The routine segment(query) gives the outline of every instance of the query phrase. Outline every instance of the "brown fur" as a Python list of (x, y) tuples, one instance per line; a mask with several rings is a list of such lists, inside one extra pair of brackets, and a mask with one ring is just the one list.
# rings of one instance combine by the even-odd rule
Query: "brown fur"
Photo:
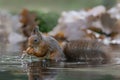
[(27, 54), (36, 56), (37, 57), (47, 57), (53, 60), (62, 60), (64, 56), (63, 52), (58, 43), (55, 39), (49, 36), (44, 36), (44, 35), (40, 33), (38, 28), (35, 28), (32, 33), (28, 40), (28, 46), (29, 46), (26, 51)]
[(108, 51), (105, 50), (108, 50), (107, 47), (106, 47), (101, 43), (96, 41), (86, 40), (78, 40), (74, 41), (70, 41), (65, 44), (64, 49), (63, 51), (67, 59), (67, 61), (80, 61), (92, 63), (97, 64), (95, 63), (100, 64), (101, 64), (110, 62), (110, 54), (106, 52)]
[(31, 34), (32, 29), (33, 30), (36, 25), (37, 27), (37, 22), (35, 21), (36, 17), (36, 14), (29, 11), (30, 10), (25, 9), (24, 8), (20, 14), (21, 18), (20, 20), (23, 25), (22, 27), (22, 31), (25, 37), (29, 37)]

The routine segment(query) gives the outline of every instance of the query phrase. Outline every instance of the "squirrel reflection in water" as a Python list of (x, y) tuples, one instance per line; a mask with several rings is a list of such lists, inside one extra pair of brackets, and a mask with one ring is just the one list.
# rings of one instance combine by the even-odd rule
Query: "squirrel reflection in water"
[(27, 69), (28, 76), (28, 80), (43, 80), (43, 77), (41, 72), (42, 72), (41, 62), (30, 62), (32, 63), (28, 63), (27, 67), (28, 71)]
[[(28, 76), (28, 80), (45, 80), (47, 79), (52, 80), (56, 80), (54, 79), (57, 74), (57, 70), (54, 70), (45, 68), (42, 66), (43, 62), (41, 61), (33, 61), (35, 62), (31, 62), (27, 64), (27, 70)], [(48, 60), (48, 62), (49, 62), (49, 61)], [(50, 63), (51, 65), (51, 62)]]

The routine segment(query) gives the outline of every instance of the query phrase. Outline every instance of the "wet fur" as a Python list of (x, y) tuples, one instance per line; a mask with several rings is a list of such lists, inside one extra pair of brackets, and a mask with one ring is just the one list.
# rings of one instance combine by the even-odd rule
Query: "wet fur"
[(97, 41), (85, 40), (73, 40), (75, 41), (70, 41), (66, 42), (66, 44), (64, 46), (63, 51), (67, 59), (67, 61), (71, 62), (71, 61), (75, 62), (73, 61), (77, 62), (75, 61), (83, 62), (87, 62), (93, 64), (102, 64), (109, 63), (110, 61), (110, 54), (106, 51), (109, 50), (106, 46), (101, 43)]

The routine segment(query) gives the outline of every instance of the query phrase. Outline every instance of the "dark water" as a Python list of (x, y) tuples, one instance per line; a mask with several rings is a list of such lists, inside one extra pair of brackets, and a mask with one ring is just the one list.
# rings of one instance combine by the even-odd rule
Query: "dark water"
[[(40, 61), (37, 59), (33, 58), (33, 60), (34, 61), (30, 62), (29, 58), (24, 59), (24, 61), (21, 61), (19, 56), (2, 56), (2, 58), (0, 58), (0, 80), (120, 80), (120, 66), (118, 65), (109, 64), (105, 65), (95, 65), (95, 66), (83, 64), (84, 63), (71, 63), (63, 62), (57, 63), (59, 62), (51, 61), (47, 60), (45, 65), (43, 62), (44, 61)], [(44, 66), (47, 65), (47, 67)]]
[[(20, 56), (21, 58), (21, 52), (15, 48), (19, 48), (20, 47), (14, 47), (14, 48), (10, 47), (12, 49), (8, 50), (5, 50), (5, 48), (0, 50), (0, 80), (120, 80), (120, 66), (118, 63), (117, 65), (115, 64), (97, 65), (88, 65), (85, 63), (80, 63), (71, 62), (73, 63), (63, 62), (58, 62), (47, 60), (46, 63), (34, 57), (33, 56), (32, 62), (29, 57), (26, 57), (25, 59), (21, 61)], [(2, 47), (1, 45), (0, 47)], [(5, 45), (4, 47), (6, 47)], [(15, 49), (15, 51), (13, 50)]]

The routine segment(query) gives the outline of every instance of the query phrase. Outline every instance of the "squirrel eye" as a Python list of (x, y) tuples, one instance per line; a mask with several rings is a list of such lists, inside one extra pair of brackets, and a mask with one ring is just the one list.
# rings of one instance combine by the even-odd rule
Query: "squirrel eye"
[(37, 39), (35, 39), (34, 42), (39, 42), (39, 40)]

